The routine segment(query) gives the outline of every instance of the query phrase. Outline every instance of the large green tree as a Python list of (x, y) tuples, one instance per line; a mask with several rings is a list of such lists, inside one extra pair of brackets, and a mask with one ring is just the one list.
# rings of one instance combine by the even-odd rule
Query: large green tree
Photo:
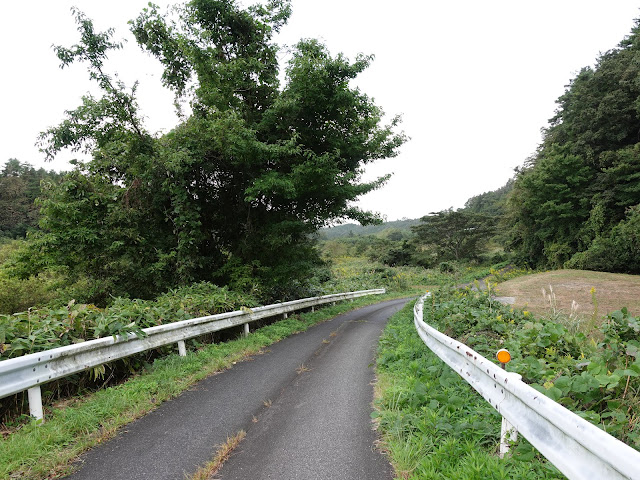
[(55, 261), (86, 272), (106, 285), (111, 293), (148, 296), (171, 285), (210, 280), (249, 287), (261, 284), (264, 293), (275, 298), (298, 294), (314, 265), (320, 262), (308, 236), (335, 218), (351, 218), (367, 224), (378, 217), (353, 207), (353, 200), (385, 183), (386, 176), (371, 182), (359, 181), (365, 165), (376, 159), (393, 157), (406, 138), (394, 131), (398, 118), (383, 126), (383, 112), (350, 82), (369, 65), (372, 57), (360, 56), (353, 63), (341, 55), (333, 57), (319, 41), (303, 40), (294, 48), (286, 70), (285, 86), (279, 86), (277, 52), (273, 37), (291, 15), (289, 1), (277, 0), (243, 9), (234, 0), (193, 0), (180, 8), (177, 17), (170, 17), (151, 4), (130, 25), (138, 43), (164, 65), (163, 83), (175, 93), (178, 106), (188, 104), (190, 112), (174, 130), (160, 137), (151, 136), (144, 128), (135, 98), (136, 86), (129, 90), (105, 71), (107, 52), (121, 46), (112, 40), (112, 31), (96, 33), (90, 20), (75, 11), (82, 40), (74, 47), (56, 49), (63, 66), (82, 60), (104, 93), (100, 98), (89, 97), (59, 125), (42, 134), (43, 150), (52, 156), (65, 147), (91, 151), (92, 160), (77, 167), (64, 186), (52, 189), (43, 201), (43, 234), (37, 248)]
[(426, 246), (435, 246), (438, 251), (437, 261), (454, 260), (469, 260), (477, 257), (483, 250), (488, 240), (495, 232), (495, 219), (489, 216), (468, 211), (463, 209), (455, 210), (451, 209), (432, 213), (421, 218), (421, 223), (411, 228), (416, 235), (416, 244)]

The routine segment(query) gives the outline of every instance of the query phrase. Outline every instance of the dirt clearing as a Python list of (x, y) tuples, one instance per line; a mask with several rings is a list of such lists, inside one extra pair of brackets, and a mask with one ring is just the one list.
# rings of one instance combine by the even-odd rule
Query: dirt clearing
[(570, 315), (573, 301), (577, 303), (577, 316), (584, 318), (591, 318), (595, 312), (598, 319), (610, 312), (626, 307), (635, 316), (640, 315), (640, 275), (629, 275), (577, 270), (559, 270), (520, 277), (498, 284), (497, 295), (515, 298), (514, 307), (526, 309), (540, 316), (556, 313)]

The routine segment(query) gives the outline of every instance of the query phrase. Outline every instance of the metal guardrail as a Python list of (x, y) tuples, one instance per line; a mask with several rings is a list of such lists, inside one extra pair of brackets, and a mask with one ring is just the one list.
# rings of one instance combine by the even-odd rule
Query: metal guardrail
[(116, 360), (151, 349), (177, 342), (180, 356), (186, 355), (185, 340), (205, 334), (245, 324), (245, 334), (249, 333), (248, 324), (259, 319), (280, 315), (286, 315), (290, 312), (368, 295), (385, 293), (385, 289), (375, 289), (314, 297), (254, 308), (191, 319), (143, 329), (145, 337), (138, 337), (132, 333), (127, 336), (106, 337), (26, 355), (6, 360), (0, 362), (0, 398), (27, 390), (31, 415), (37, 419), (43, 419), (40, 385)]
[(467, 346), (443, 334), (423, 321), (423, 303), (428, 294), (417, 300), (414, 309), (414, 323), (423, 342), (476, 390), (503, 416), (503, 424), (508, 421), (507, 427), (517, 430), (570, 480), (619, 479), (640, 480), (640, 453), (567, 409), (521, 381), (521, 375), (505, 371)]

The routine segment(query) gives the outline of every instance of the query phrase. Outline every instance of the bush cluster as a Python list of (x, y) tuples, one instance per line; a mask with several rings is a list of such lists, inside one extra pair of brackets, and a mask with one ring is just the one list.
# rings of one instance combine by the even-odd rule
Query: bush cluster
[(409, 266), (401, 266), (391, 267), (382, 263), (370, 261), (364, 258), (345, 255), (332, 258), (331, 274), (319, 288), (325, 293), (334, 293), (376, 288), (385, 288), (389, 291), (401, 292), (416, 286), (435, 285), (454, 282), (454, 275), (442, 273), (436, 269), (425, 269), (421, 267)]
[(249, 296), (231, 291), (225, 287), (218, 287), (205, 281), (191, 286), (171, 290), (153, 301), (147, 300), (116, 298), (111, 306), (103, 309), (90, 304), (77, 304), (74, 300), (60, 308), (45, 308), (30, 310), (10, 315), (0, 315), (0, 360), (111, 335), (125, 335), (129, 333), (139, 333), (141, 329), (200, 316), (216, 314), (234, 310), (244, 306), (255, 306), (255, 300)]

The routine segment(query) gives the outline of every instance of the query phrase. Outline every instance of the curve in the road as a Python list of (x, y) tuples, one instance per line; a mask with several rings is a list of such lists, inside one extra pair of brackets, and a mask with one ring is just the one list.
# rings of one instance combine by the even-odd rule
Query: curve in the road
[(406, 300), (393, 300), (362, 308), (339, 316), (271, 346), (266, 352), (217, 375), (209, 377), (175, 399), (165, 403), (152, 413), (129, 425), (115, 438), (83, 455), (81, 468), (68, 479), (73, 480), (133, 480), (140, 479), (169, 480), (184, 479), (214, 457), (217, 447), (242, 430), (248, 435), (218, 475), (224, 480), (239, 479), (349, 479), (353, 480), (392, 479), (392, 470), (385, 457), (375, 449), (376, 436), (371, 427), (370, 417), (374, 375), (373, 364), (378, 338), (388, 318), (403, 306)]

